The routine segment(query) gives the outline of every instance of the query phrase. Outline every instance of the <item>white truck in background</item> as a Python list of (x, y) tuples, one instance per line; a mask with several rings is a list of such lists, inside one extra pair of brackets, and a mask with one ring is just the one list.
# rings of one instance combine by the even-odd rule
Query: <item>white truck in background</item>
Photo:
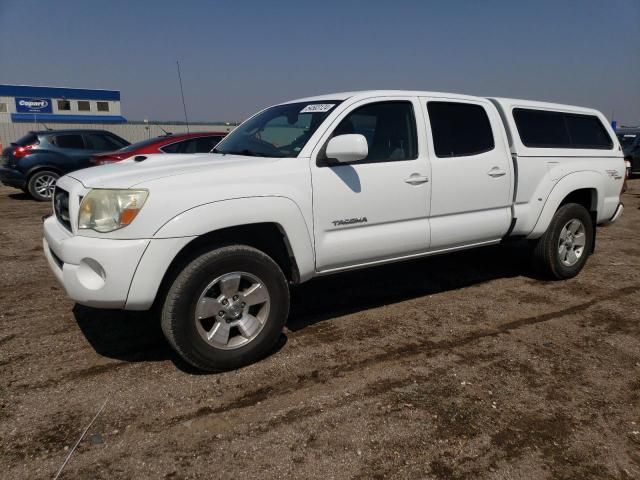
[(534, 263), (548, 278), (572, 278), (582, 269), (594, 246), (596, 226), (613, 222), (622, 212), (620, 197), (625, 169), (621, 147), (603, 115), (596, 110), (530, 101), (411, 91), (369, 91), (333, 94), (291, 101), (259, 111), (227, 136), (209, 155), (152, 155), (74, 172), (58, 180), (53, 202), (54, 214), (44, 221), (44, 251), (51, 269), (74, 301), (94, 307), (145, 310), (157, 305), (164, 334), (179, 354), (198, 368), (221, 371), (241, 366), (267, 355), (277, 341), (289, 313), (289, 286), (321, 275), (501, 242), (513, 236), (531, 241)]

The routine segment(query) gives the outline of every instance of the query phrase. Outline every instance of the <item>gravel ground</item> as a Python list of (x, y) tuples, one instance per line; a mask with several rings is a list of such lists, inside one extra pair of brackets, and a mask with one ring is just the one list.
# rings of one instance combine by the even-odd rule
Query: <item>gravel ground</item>
[(41, 216), (50, 210), (14, 189), (0, 187), (0, 465), (3, 478), (52, 478), (81, 434), (106, 399), (106, 406), (66, 465), (61, 478), (245, 478), (620, 479), (640, 478), (640, 180), (634, 179), (624, 199), (626, 210), (618, 224), (598, 230), (597, 251), (578, 278), (563, 282), (545, 282), (532, 277), (521, 247), (493, 247), (320, 279), (294, 289), (292, 313), (280, 346), (269, 358), (241, 370), (220, 374), (200, 374), (177, 359), (164, 341), (157, 322), (151, 315), (95, 310), (73, 304), (50, 273), (41, 252)]

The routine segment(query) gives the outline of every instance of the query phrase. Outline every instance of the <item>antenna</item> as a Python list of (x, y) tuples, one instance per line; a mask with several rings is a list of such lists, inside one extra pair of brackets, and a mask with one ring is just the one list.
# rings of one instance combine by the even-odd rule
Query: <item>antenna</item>
[(187, 133), (190, 133), (189, 128), (189, 123), (188, 119), (186, 106), (184, 98), (183, 88), (180, 69), (179, 61), (176, 61), (180, 87), (181, 94), (184, 112), (186, 125), (187, 129)]
[(40, 122), (40, 123), (47, 131), (51, 131), (52, 129), (45, 124), (44, 122)]
[(162, 126), (158, 125), (156, 125), (157, 127), (163, 131), (165, 135), (169, 136), (173, 134), (172, 133), (167, 131), (168, 130), (165, 130)]

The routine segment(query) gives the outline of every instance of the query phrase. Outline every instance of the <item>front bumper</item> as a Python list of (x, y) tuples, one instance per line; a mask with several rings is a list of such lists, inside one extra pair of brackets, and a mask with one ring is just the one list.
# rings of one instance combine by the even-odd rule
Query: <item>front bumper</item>
[(0, 166), (0, 182), (4, 185), (21, 189), (26, 187), (27, 181), (26, 176), (21, 172), (17, 170), (8, 167)]
[(91, 237), (75, 236), (61, 225), (53, 215), (44, 220), (43, 249), (50, 268), (71, 299), (80, 304), (98, 308), (108, 308), (132, 310), (146, 310), (151, 307), (166, 272), (175, 257), (194, 237), (185, 237), (162, 239), (119, 240)]
[(51, 269), (58, 280), (64, 287), (69, 297), (78, 303), (92, 307), (105, 308), (124, 308), (129, 289), (138, 264), (150, 242), (146, 239), (138, 240), (116, 240), (74, 236), (60, 224), (55, 217), (51, 216), (44, 221), (44, 230), (43, 247), (46, 258)]

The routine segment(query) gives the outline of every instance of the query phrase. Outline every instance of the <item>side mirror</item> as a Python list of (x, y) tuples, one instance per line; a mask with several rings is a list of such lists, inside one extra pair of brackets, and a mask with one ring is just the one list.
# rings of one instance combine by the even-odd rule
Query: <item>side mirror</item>
[(333, 137), (328, 143), (326, 149), (326, 157), (337, 161), (341, 163), (346, 163), (355, 162), (366, 158), (368, 154), (368, 146), (366, 138), (360, 134), (345, 134)]

